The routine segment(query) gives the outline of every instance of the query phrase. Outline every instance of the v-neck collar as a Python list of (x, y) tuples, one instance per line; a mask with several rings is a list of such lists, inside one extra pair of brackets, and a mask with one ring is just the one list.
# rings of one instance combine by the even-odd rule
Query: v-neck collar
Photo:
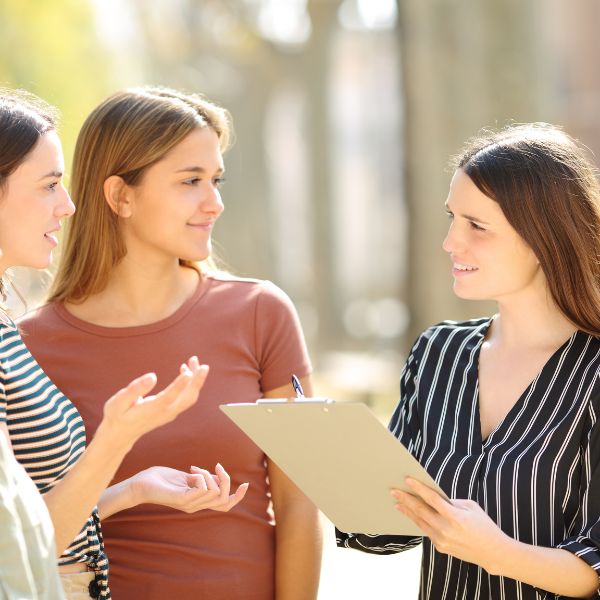
[(477, 437), (476, 444), (479, 444), (484, 451), (490, 444), (492, 438), (497, 437), (497, 433), (505, 428), (507, 424), (514, 421), (514, 415), (522, 409), (531, 396), (532, 389), (540, 377), (553, 365), (558, 361), (563, 354), (569, 350), (580, 331), (576, 330), (548, 359), (533, 379), (526, 387), (511, 407), (503, 419), (500, 420), (484, 440), (482, 436), (479, 391), (479, 361), (481, 348), (485, 340), (486, 335), (496, 315), (494, 315), (484, 322), (477, 333), (478, 339), (476, 345), (473, 365), (476, 389), (474, 396), (475, 400), (474, 433)]

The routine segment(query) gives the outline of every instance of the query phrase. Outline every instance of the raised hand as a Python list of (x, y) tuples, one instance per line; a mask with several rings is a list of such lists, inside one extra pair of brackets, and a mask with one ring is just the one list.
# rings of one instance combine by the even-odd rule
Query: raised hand
[(149, 373), (134, 380), (126, 387), (120, 390), (106, 402), (104, 409), (104, 418), (98, 429), (97, 435), (102, 430), (109, 433), (116, 443), (129, 447), (144, 434), (175, 419), (179, 414), (192, 406), (195, 402), (208, 374), (209, 369), (207, 365), (200, 365), (196, 356), (180, 366), (180, 374), (162, 391), (154, 395), (147, 395), (156, 384), (156, 374)]
[(151, 503), (171, 507), (188, 513), (209, 509), (225, 512), (237, 505), (243, 498), (248, 488), (249, 483), (244, 483), (239, 486), (234, 494), (230, 494), (230, 477), (221, 465), (217, 464), (214, 474), (200, 468), (192, 466), (189, 473), (168, 467), (160, 466), (150, 467), (132, 477), (129, 484), (133, 498), (134, 504)]
[(501, 541), (505, 541), (508, 537), (475, 501), (467, 500), (446, 500), (434, 490), (410, 477), (406, 482), (412, 493), (392, 489), (391, 495), (398, 501), (396, 508), (417, 524), (439, 552), (485, 567), (495, 559), (490, 554), (496, 549)]

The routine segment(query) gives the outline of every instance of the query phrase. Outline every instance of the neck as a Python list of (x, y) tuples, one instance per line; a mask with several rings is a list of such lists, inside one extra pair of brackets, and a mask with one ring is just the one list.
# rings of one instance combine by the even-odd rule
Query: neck
[(124, 327), (145, 325), (159, 321), (173, 314), (196, 290), (199, 279), (198, 273), (192, 269), (180, 266), (177, 259), (171, 259), (160, 262), (147, 260), (139, 261), (129, 253), (112, 271), (106, 288), (80, 304), (67, 304), (68, 310), (78, 317), (95, 324), (110, 327)]
[(494, 322), (490, 337), (490, 341), (494, 340), (506, 347), (523, 348), (549, 348), (554, 349), (560, 346), (577, 330), (576, 326), (559, 310), (546, 287), (542, 292), (532, 290), (523, 292), (517, 297), (502, 299), (498, 301), (499, 313)]

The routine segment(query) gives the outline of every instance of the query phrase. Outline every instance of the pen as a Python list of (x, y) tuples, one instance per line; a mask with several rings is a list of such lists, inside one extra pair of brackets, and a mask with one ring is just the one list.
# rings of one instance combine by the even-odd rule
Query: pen
[(295, 374), (292, 374), (291, 380), (292, 384), (297, 396), (297, 398), (304, 398), (304, 393), (300, 382), (298, 378)]

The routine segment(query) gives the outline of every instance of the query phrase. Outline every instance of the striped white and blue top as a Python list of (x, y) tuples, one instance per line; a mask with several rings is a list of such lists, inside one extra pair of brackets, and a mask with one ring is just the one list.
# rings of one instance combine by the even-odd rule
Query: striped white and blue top
[[(390, 423), (390, 429), (428, 471), (450, 497), (475, 500), (506, 534), (525, 543), (541, 546), (562, 548), (575, 554), (600, 573), (600, 339), (578, 331), (555, 352), (502, 421), (486, 439), (482, 440), (478, 399), (478, 360), (480, 349), (491, 319), (480, 319), (464, 322), (446, 322), (425, 331), (412, 348), (401, 377), (401, 397)], [(428, 539), (388, 535), (370, 535), (337, 531), (337, 545), (383, 554), (398, 552), (423, 542), (420, 596), (422, 600), (450, 600), (483, 598), (509, 600), (551, 600), (558, 596), (515, 580), (489, 574), (481, 568), (436, 551)]]
[[(76, 408), (56, 387), (45, 374), (27, 349), (15, 325), (11, 322), (1, 321), (0, 326), (0, 422), (6, 422), (15, 457), (32, 479), (42, 494), (51, 490), (76, 462), (84, 451), (86, 443), (84, 423)], [(104, 549), (97, 510), (95, 508), (78, 535), (59, 560), (59, 564), (71, 564), (83, 562), (96, 572), (96, 580), (101, 598), (110, 598), (107, 585), (108, 563)]]

